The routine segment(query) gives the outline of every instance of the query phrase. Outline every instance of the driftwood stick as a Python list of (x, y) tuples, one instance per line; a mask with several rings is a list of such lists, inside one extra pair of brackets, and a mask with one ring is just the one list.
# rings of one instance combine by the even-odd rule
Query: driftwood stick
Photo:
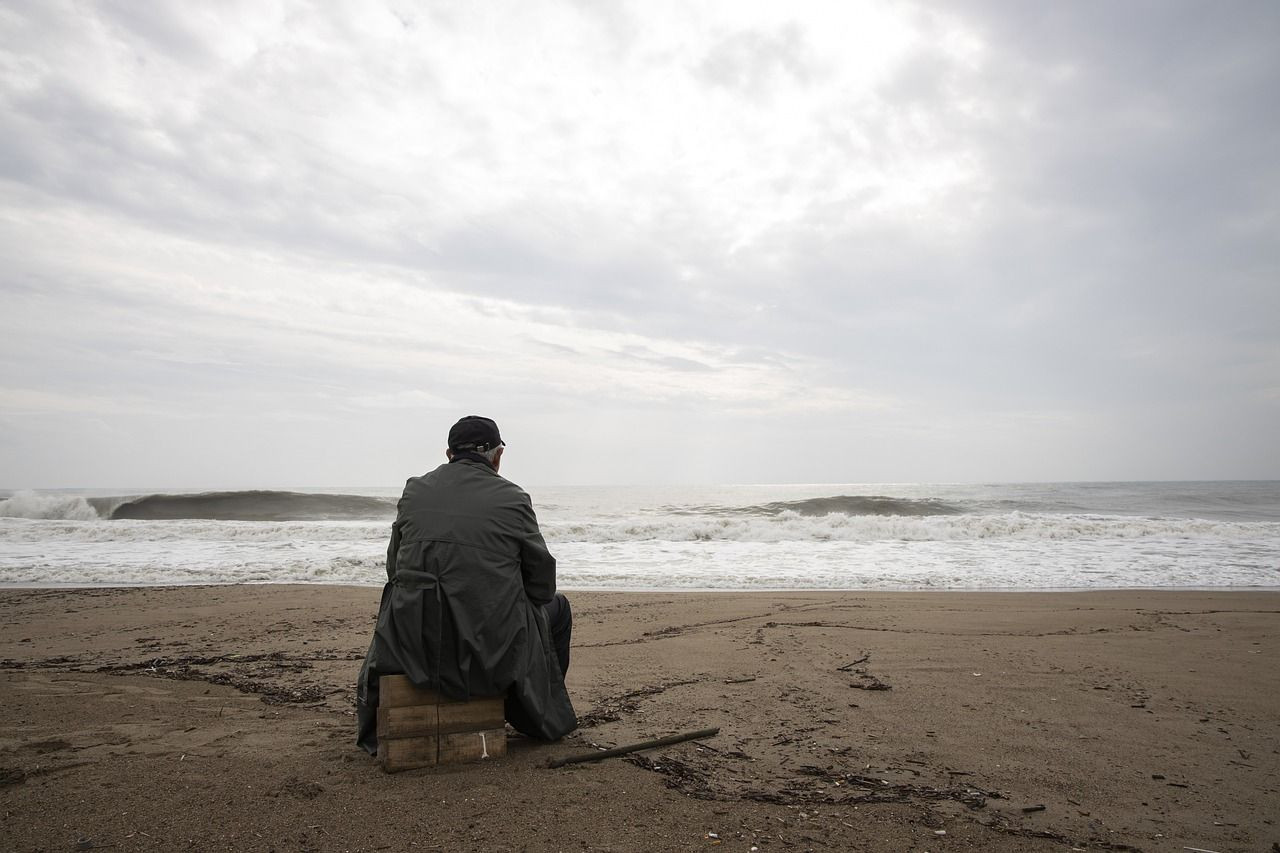
[(551, 760), (548, 765), (552, 769), (570, 764), (592, 762), (644, 750), (672, 745), (690, 740), (712, 737), (720, 731), (719, 727), (715, 727), (666, 737), (600, 751), (589, 752)]

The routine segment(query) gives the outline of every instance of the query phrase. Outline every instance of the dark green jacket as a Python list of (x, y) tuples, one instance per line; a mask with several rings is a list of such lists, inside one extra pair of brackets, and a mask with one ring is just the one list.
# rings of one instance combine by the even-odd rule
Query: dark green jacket
[(548, 740), (558, 739), (576, 728), (576, 717), (566, 691), (542, 606), (556, 594), (556, 561), (546, 548), (528, 494), (481, 462), (468, 459), (445, 464), (423, 476), (409, 479), (399, 503), (387, 556), (388, 583), (384, 586), (375, 633), (357, 684), (358, 744), (375, 753), (379, 675), (404, 673), (420, 688), (435, 690), (452, 699), (465, 700), (473, 696), (506, 695), (506, 719), (521, 733)]

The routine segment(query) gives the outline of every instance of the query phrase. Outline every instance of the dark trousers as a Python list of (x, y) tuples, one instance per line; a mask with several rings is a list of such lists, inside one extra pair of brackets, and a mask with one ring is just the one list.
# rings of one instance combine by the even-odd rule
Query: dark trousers
[(560, 666), (562, 674), (567, 674), (570, 662), (570, 646), (572, 630), (572, 613), (570, 605), (566, 597), (562, 593), (557, 593), (551, 602), (543, 606), (551, 633), (552, 641)]

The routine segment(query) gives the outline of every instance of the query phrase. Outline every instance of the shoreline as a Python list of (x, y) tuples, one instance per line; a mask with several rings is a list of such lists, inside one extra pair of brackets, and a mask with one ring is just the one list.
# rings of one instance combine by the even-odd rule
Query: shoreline
[[(797, 593), (847, 594), (975, 593), (1008, 594), (1060, 594), (1124, 592), (1159, 593), (1163, 592), (1214, 593), (1219, 592), (1242, 593), (1280, 593), (1280, 585), (1257, 585), (1253, 586), (1144, 586), (1034, 587), (860, 587), (762, 587), (740, 588), (716, 587), (621, 587), (561, 586), (558, 590), (565, 593), (606, 594), (658, 594), (735, 595)], [(365, 584), (286, 581), (194, 582), (190, 583), (134, 584), (116, 582), (95, 584), (87, 583), (62, 584), (0, 583), (0, 591), (104, 589), (177, 589), (270, 586), (291, 587), (327, 587), (345, 589), (379, 589), (386, 583), (382, 580)]]
[[(568, 590), (575, 610), (573, 661), (567, 682), (581, 721), (579, 732), (554, 745), (513, 738), (503, 761), (384, 775), (354, 746), (353, 685), (376, 615), (380, 585), (250, 585), (0, 588), (0, 675), (8, 701), (0, 704), (0, 834), (19, 850), (65, 850), (83, 839), (124, 849), (401, 849), (407, 838), (446, 849), (689, 849), (718, 842), (723, 849), (1055, 850), (1063, 848), (1260, 850), (1280, 839), (1275, 817), (1280, 799), (1280, 591), (1200, 590), (608, 591)], [(548, 771), (547, 759), (717, 725), (719, 737), (598, 764)]]

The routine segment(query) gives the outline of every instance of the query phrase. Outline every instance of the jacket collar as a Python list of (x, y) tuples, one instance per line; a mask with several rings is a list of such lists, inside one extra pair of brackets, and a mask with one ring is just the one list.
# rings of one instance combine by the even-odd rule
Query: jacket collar
[(475, 452), (462, 450), (463, 451), (454, 451), (452, 458), (448, 462), (452, 464), (465, 461), (472, 462), (477, 462), (490, 470), (493, 470), (492, 466), (485, 457)]

